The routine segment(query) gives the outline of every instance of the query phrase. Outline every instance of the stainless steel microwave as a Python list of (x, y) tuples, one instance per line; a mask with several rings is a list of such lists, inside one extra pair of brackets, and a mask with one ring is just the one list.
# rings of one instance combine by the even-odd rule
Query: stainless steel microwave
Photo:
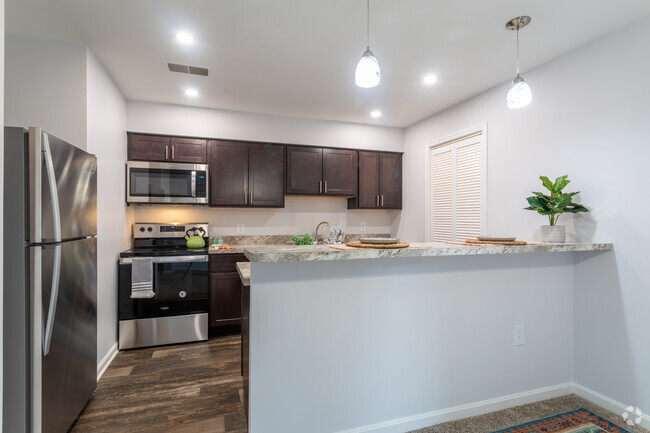
[(126, 202), (131, 203), (168, 204), (208, 204), (208, 166), (204, 164), (170, 163), (156, 162), (128, 161), (126, 167)]

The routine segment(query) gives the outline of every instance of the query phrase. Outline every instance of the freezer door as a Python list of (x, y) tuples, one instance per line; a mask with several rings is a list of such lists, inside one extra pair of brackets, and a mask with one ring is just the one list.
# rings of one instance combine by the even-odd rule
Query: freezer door
[[(40, 354), (40, 379), (41, 399), (34, 395), (36, 406), (41, 405), (41, 423), (35, 420), (34, 425), (40, 425), (43, 433), (66, 433), (96, 388), (97, 366), (97, 316), (96, 291), (97, 271), (96, 262), (97, 238), (90, 238), (40, 247), (41, 265), (42, 311), (41, 344), (35, 345), (34, 352)], [(58, 286), (55, 282), (58, 268)], [(50, 336), (47, 330), (51, 327)]]
[(96, 192), (97, 178), (97, 162), (95, 156), (87, 153), (48, 133), (39, 128), (30, 128), (29, 133), (30, 197), (30, 229), (29, 242), (36, 243), (58, 241), (57, 225), (60, 224), (60, 240), (73, 239), (97, 234), (97, 196)]

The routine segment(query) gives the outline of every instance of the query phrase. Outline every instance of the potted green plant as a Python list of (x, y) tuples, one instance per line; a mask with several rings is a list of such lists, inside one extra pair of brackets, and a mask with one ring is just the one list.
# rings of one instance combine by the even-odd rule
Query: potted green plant
[(551, 182), (547, 176), (540, 176), (543, 185), (550, 193), (550, 195), (544, 194), (540, 192), (533, 192), (534, 196), (525, 198), (530, 205), (524, 209), (535, 211), (542, 215), (548, 216), (549, 220), (549, 225), (541, 226), (542, 236), (542, 240), (546, 242), (561, 243), (565, 242), (565, 226), (556, 224), (561, 213), (575, 213), (590, 212), (585, 206), (573, 202), (573, 197), (580, 192), (565, 193), (561, 191), (571, 182), (567, 179), (568, 175), (564, 175), (557, 178), (555, 182)]

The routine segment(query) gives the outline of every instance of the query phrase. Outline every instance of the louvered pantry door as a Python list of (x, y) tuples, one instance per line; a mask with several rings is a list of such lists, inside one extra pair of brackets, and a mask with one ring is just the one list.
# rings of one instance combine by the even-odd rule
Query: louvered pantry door
[(482, 134), (477, 134), (435, 147), (431, 151), (431, 177), (432, 185), (430, 233), (433, 241), (462, 241), (480, 236), (482, 227), (482, 150)]

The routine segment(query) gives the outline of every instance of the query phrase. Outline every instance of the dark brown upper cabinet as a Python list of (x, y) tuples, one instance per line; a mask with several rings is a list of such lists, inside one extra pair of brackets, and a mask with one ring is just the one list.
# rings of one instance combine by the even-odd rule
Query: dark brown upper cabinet
[(249, 203), (251, 206), (266, 207), (284, 207), (285, 181), (285, 175), (286, 171), (285, 162), (285, 146), (281, 145), (260, 144), (256, 143), (249, 145)]
[(322, 148), (294, 146), (287, 146), (287, 194), (318, 195), (322, 193)]
[(285, 148), (281, 145), (277, 145), (230, 141), (211, 140), (208, 145), (210, 182), (210, 206), (232, 207), (284, 207), (285, 171)]
[(348, 199), (348, 209), (402, 209), (402, 155), (393, 153), (371, 152), (359, 151), (359, 187), (357, 197)]
[(207, 161), (206, 148), (206, 140), (149, 135), (129, 134), (127, 154), (128, 160), (134, 160), (160, 162), (175, 162), (205, 164)]
[(176, 162), (203, 164), (207, 163), (207, 141), (203, 139), (175, 138), (171, 138), (171, 161)]
[(129, 134), (128, 137), (128, 141), (127, 156), (128, 160), (157, 161), (163, 162), (168, 160), (170, 153), (171, 138), (169, 137), (152, 136)]
[(340, 149), (325, 149), (312, 147), (294, 146), (287, 146), (287, 186), (286, 193), (290, 195), (319, 195), (342, 196), (355, 196), (357, 192), (357, 179), (358, 157), (357, 151)]

